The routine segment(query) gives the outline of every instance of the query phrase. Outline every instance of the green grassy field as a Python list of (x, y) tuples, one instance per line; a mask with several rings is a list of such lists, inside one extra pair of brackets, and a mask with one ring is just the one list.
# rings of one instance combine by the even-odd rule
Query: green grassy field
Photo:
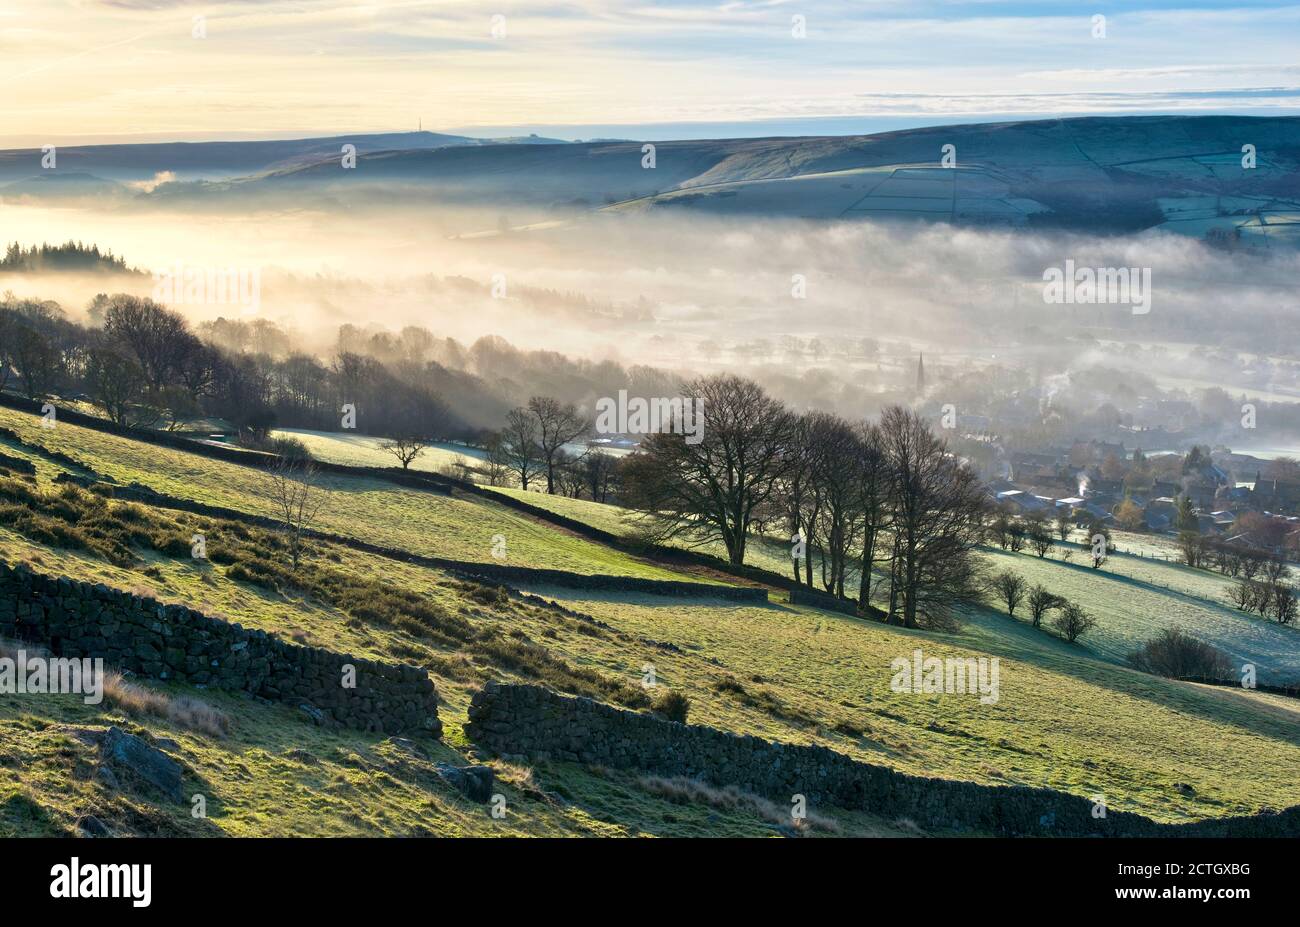
[[(648, 664), (659, 686), (688, 696), (691, 721), (786, 742), (813, 743), (910, 773), (999, 784), (1051, 786), (1169, 822), (1223, 816), (1300, 804), (1300, 712), (1294, 699), (1165, 680), (1136, 672), (1119, 662), (1130, 647), (1171, 623), (1234, 642), (1234, 654), (1282, 672), (1296, 666), (1295, 633), (1210, 601), (1221, 579), (1158, 561), (1116, 556), (1099, 572), (1080, 564), (988, 551), (983, 557), (1084, 603), (1101, 623), (1076, 646), (988, 608), (969, 608), (957, 633), (906, 630), (775, 600), (766, 606), (628, 593), (530, 587), (540, 599), (502, 598), (431, 569), (324, 543), (311, 544), (305, 564), (411, 596), (470, 627), (473, 636), (448, 643), (407, 622), (373, 619), (302, 589), (234, 579), (230, 567), (140, 550), (137, 562), (118, 566), (84, 552), (52, 548), (0, 524), (0, 556), (37, 569), (152, 595), (302, 643), (428, 669), (439, 688), (444, 742), (322, 730), (294, 710), (226, 693), (157, 684), (163, 691), (197, 696), (230, 716), (232, 731), (224, 739), (112, 706), (86, 706), (74, 699), (0, 700), (0, 764), (24, 771), (0, 784), (0, 833), (64, 833), (88, 813), (128, 833), (543, 835), (771, 835), (782, 827), (782, 811), (748, 798), (695, 793), (626, 773), (562, 763), (509, 764), (493, 759), (511, 812), (500, 822), (444, 785), (432, 772), (432, 762), (471, 763), (478, 755), (463, 736), (472, 692), (489, 680), (540, 682), (575, 694), (638, 693)], [(491, 504), (421, 493), (370, 480), (343, 478), (331, 485), (331, 530), (430, 552), (422, 526), (439, 524), (459, 543), (512, 517), (508, 550), (539, 565), (635, 575), (676, 575)], [(256, 471), (66, 426), (42, 432), (30, 417), (0, 410), (0, 423), (126, 481), (247, 511), (262, 511)], [(192, 789), (209, 797), (208, 820), (106, 789), (89, 775), (94, 751), (79, 734), (111, 723), (175, 743)], [(926, 656), (997, 657), (1001, 687), (994, 705), (967, 695), (925, 695), (891, 691), (892, 662), (920, 648)], [(911, 824), (837, 809), (814, 809), (821, 816), (812, 833), (907, 835)], [(629, 517), (616, 508), (529, 493), (527, 500), (608, 527)], [(226, 543), (225, 522), (160, 510), (176, 532), (204, 531), (211, 552)], [(43, 488), (62, 469), (36, 457)]]
[[(283, 429), (272, 432), (272, 436), (297, 439), (302, 442), (317, 460), (353, 466), (392, 467), (400, 465), (398, 459), (380, 448), (384, 439), (363, 435), (355, 435), (294, 429)], [(473, 462), (482, 455), (482, 451), (446, 444), (428, 446), (411, 464), (411, 469), (426, 472), (440, 472), (463, 461)]]
[[(646, 596), (576, 596), (552, 589), (557, 600), (638, 634), (673, 643), (685, 654), (663, 653), (653, 661), (661, 683), (690, 692), (693, 720), (785, 741), (819, 742), (850, 755), (910, 772), (985, 782), (1047, 785), (1086, 796), (1105, 794), (1109, 807), (1142, 812), (1161, 820), (1179, 820), (1290, 805), (1300, 799), (1300, 787), (1288, 769), (1300, 756), (1300, 715), (1283, 709), (1260, 710), (1254, 694), (1163, 680), (1090, 657), (1087, 652), (990, 613), (974, 617), (957, 636), (904, 630), (812, 609), (780, 605), (758, 608), (723, 604), (685, 608)], [(908, 658), (918, 646), (928, 656), (997, 656), (1001, 661), (1001, 694), (994, 706), (969, 696), (896, 693), (890, 689), (892, 659)], [(781, 707), (775, 712), (743, 704), (713, 688), (717, 673), (731, 674), (754, 692), (767, 692)], [(1196, 793), (1188, 798), (1172, 788), (1177, 782), (1191, 785)]]
[[(38, 706), (0, 700), (0, 761), (20, 773), (0, 780), (0, 837), (68, 835), (90, 815), (117, 833), (145, 836), (712, 836), (773, 836), (781, 819), (764, 803), (688, 801), (646, 786), (636, 774), (565, 764), (542, 764), (533, 769), (496, 762), (497, 792), (506, 798), (506, 816), (498, 820), (442, 783), (432, 768), (435, 761), (464, 765), (475, 757), (461, 745), (318, 729), (291, 709), (265, 705), (237, 696), (208, 691), (203, 697), (231, 717), (232, 734), (217, 741), (151, 717), (143, 723), (115, 709), (84, 705), (76, 696), (44, 697)], [(105, 787), (92, 777), (97, 749), (83, 738), (114, 723), (147, 739), (170, 741), (168, 752), (183, 762), (185, 805), (176, 805)], [(825, 828), (814, 826), (809, 835), (907, 836), (914, 832), (908, 826), (881, 821), (865, 813), (836, 810)], [(206, 818), (190, 815), (194, 795), (204, 795)]]
[[(604, 531), (629, 538), (637, 538), (641, 533), (641, 523), (636, 513), (619, 506), (508, 487), (486, 487), (493, 491), (519, 499), (537, 507), (581, 522)], [(790, 545), (782, 540), (753, 535), (747, 544), (746, 563), (783, 575), (790, 575)], [(684, 538), (673, 538), (664, 543), (672, 546), (691, 549), (726, 560), (726, 549), (719, 540), (695, 544)]]
[[(475, 497), (454, 498), (393, 485), (378, 479), (326, 474), (319, 479), (326, 496), (318, 522), (320, 529), (425, 555), (470, 561), (493, 562), (494, 538), (499, 535), (505, 539), (505, 564), (673, 580), (681, 577), (671, 571), (551, 527), (509, 509)], [(38, 417), (0, 407), (0, 423), (29, 441), (66, 453), (123, 484), (137, 482), (164, 493), (260, 515), (274, 515), (273, 481), (256, 469), (177, 450), (145, 444), (65, 423), (51, 429), (41, 429)]]
[(1100, 570), (1093, 570), (1078, 552), (1069, 563), (1053, 558), (1039, 559), (1030, 553), (984, 552), (992, 568), (1020, 573), (1031, 585), (1037, 583), (1086, 607), (1099, 623), (1081, 642), (1097, 654), (1119, 661), (1163, 629), (1177, 626), (1228, 653), (1238, 667), (1247, 662), (1255, 664), (1260, 682), (1286, 685), (1300, 679), (1300, 630), (1233, 609), (1222, 596), (1229, 580), (1219, 575), (1174, 564), (1121, 556), (1110, 557)]
[[(445, 740), (416, 736), (410, 740), (315, 729), (300, 713), (211, 689), (198, 696), (231, 717), (232, 733), (217, 739), (156, 718), (133, 718), (109, 706), (84, 706), (75, 698), (0, 701), (0, 763), (29, 771), (0, 788), (0, 834), (65, 834), (85, 815), (92, 815), (117, 831), (143, 834), (316, 835), (771, 835), (785, 823), (770, 803), (724, 795), (686, 800), (674, 788), (644, 784), (637, 775), (556, 763), (525, 769), (497, 762), (510, 813), (502, 822), (448, 790), (431, 771), (435, 760), (463, 765), (477, 756), (462, 735), (471, 692), (489, 679), (537, 681), (528, 669), (498, 667), (475, 652), (439, 646), (407, 630), (371, 623), (293, 591), (270, 591), (230, 578), (220, 565), (146, 554), (135, 566), (115, 566), (87, 554), (49, 548), (0, 527), (0, 557), (48, 573), (104, 583), (193, 608), (301, 643), (370, 658), (426, 665), (439, 686)], [(432, 570), (326, 544), (316, 544), (308, 558), (393, 588), (417, 590), (435, 606), (463, 618), (482, 633), (496, 629), (511, 640), (544, 641), (553, 662), (633, 686), (656, 648), (624, 633), (594, 627), (552, 609), (517, 601), (484, 605), (465, 591), (466, 584)], [(155, 805), (87, 780), (95, 752), (76, 735), (115, 722), (146, 737), (168, 738), (187, 768), (186, 787), (209, 801), (209, 819), (195, 822), (184, 808)], [(821, 809), (813, 833), (908, 835), (912, 828), (843, 809)], [(201, 518), (192, 527), (207, 532), (211, 551), (222, 543), (221, 523)], [(183, 686), (150, 686), (177, 695), (194, 695)], [(566, 676), (551, 674), (563, 689)]]
[[(1178, 564), (1174, 544), (1164, 537), (1116, 533), (1115, 544), (1127, 553), (1114, 553), (1099, 571), (1091, 569), (1080, 532), (1075, 532), (1067, 543), (1058, 545), (1042, 560), (1028, 551), (1015, 554), (988, 547), (980, 552), (991, 571), (1010, 570), (1084, 605), (1099, 621), (1098, 627), (1080, 642), (1082, 647), (1105, 659), (1121, 662), (1135, 649), (1167, 627), (1178, 626), (1227, 652), (1237, 665), (1255, 663), (1260, 682), (1286, 684), (1300, 680), (1300, 628), (1282, 626), (1229, 606), (1225, 593), (1232, 581), (1220, 574)], [(615, 506), (510, 489), (497, 489), (538, 506), (617, 534), (635, 534), (635, 514)], [(789, 576), (788, 548), (773, 538), (752, 537), (746, 562)], [(849, 595), (856, 593), (857, 576), (849, 576)], [(721, 555), (717, 544), (699, 549)]]

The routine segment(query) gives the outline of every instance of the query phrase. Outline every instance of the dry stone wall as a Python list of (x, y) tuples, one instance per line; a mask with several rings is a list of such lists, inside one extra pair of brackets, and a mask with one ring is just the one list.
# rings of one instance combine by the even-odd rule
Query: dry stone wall
[(1110, 810), (1098, 817), (1093, 800), (1048, 789), (1019, 786), (1004, 787), (907, 775), (882, 766), (862, 763), (823, 747), (782, 744), (702, 726), (686, 725), (616, 708), (588, 699), (567, 697), (537, 686), (490, 684), (472, 697), (466, 734), (479, 745), (498, 754), (512, 754), (638, 770), (669, 777), (686, 776), (724, 787), (730, 785), (788, 805), (795, 795), (804, 795), (811, 809), (819, 805), (865, 810), (889, 820), (906, 818), (930, 830), (1021, 836), (1300, 836), (1300, 805), (1281, 812), (1176, 825), (1160, 823), (1138, 814)]
[[(0, 563), (0, 637), (40, 644), (58, 657), (103, 659), (106, 666), (161, 680), (174, 680), (244, 692), (303, 708), (316, 720), (371, 731), (395, 733), (423, 730), (441, 736), (436, 690), (426, 671), (414, 666), (383, 664), (323, 649), (290, 644), (259, 630), (244, 628), (178, 605), (168, 605), (115, 588), (44, 575)], [(354, 667), (355, 687), (344, 686), (347, 666)]]

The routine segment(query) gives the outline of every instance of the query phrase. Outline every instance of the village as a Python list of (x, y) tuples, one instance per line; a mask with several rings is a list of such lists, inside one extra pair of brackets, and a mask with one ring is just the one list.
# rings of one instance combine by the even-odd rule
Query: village
[(1226, 543), (1270, 553), (1284, 551), (1293, 560), (1300, 552), (1300, 470), (1291, 459), (1264, 460), (1220, 446), (1210, 450), (1197, 446), (1185, 454), (1170, 452), (1149, 455), (1123, 444), (1093, 439), (1034, 451), (1013, 451), (1007, 455), (1007, 475), (988, 481), (988, 492), (1006, 512), (1020, 516), (1051, 515), (1065, 509), (1079, 526), (1099, 522), (1124, 531), (1176, 535), (1187, 531)]

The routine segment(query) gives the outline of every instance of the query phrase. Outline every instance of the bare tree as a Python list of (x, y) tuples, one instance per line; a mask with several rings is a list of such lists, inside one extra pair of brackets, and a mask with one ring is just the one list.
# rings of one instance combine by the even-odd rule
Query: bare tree
[(608, 499), (615, 482), (618, 461), (612, 455), (594, 450), (580, 458), (585, 486), (593, 501), (605, 503)]
[(555, 483), (557, 494), (572, 498), (579, 499), (587, 485), (583, 464), (586, 454), (575, 456), (560, 450), (555, 463)]
[(1053, 609), (1058, 608), (1065, 604), (1065, 599), (1049, 591), (1040, 585), (1035, 585), (1029, 593), (1028, 604), (1030, 610), (1032, 627), (1041, 628), (1042, 621), (1047, 612)]
[[(1110, 553), (1114, 548), (1109, 528), (1102, 520), (1095, 518), (1090, 522), (1088, 529), (1088, 543), (1092, 548), (1090, 552), (1093, 569), (1099, 569), (1106, 561)], [(1095, 544), (1095, 540), (1099, 535), (1103, 540), (1101, 544)]]
[(890, 506), (896, 553), (891, 574), (891, 617), (900, 607), (902, 624), (917, 628), (922, 620), (933, 626), (953, 626), (953, 605), (978, 597), (981, 577), (972, 553), (985, 531), (987, 497), (975, 474), (950, 453), (925, 421), (914, 412), (895, 405), (883, 412), (880, 430), (891, 473)]
[(1060, 541), (1065, 542), (1069, 537), (1072, 528), (1073, 518), (1071, 510), (1069, 506), (1058, 506), (1055, 515), (1055, 527)]
[(1255, 596), (1252, 580), (1242, 579), (1229, 587), (1228, 596), (1230, 602), (1240, 611), (1247, 611), (1251, 606)]
[(806, 414), (792, 420), (790, 442), (785, 451), (785, 465), (775, 495), (786, 513), (786, 524), (792, 543), (803, 541), (805, 554), (802, 560), (798, 555), (798, 547), (792, 547), (791, 556), (793, 575), (796, 584), (803, 584), (803, 561), (808, 561), (808, 586), (812, 586), (811, 555), (805, 516), (809, 501), (815, 490), (813, 476), (814, 465), (818, 450), (810, 439), (813, 420), (813, 414)]
[(416, 435), (412, 433), (405, 433), (390, 438), (380, 443), (378, 448), (394, 456), (401, 464), (403, 469), (409, 469), (411, 463), (425, 452), (428, 442), (428, 437), (421, 435)]
[(777, 482), (788, 465), (788, 450), (794, 434), (794, 417), (756, 383), (730, 374), (697, 379), (683, 387), (683, 393), (702, 402), (703, 430), (699, 443), (687, 443), (684, 434), (658, 433), (649, 436), (638, 453), (624, 461), (625, 492), (631, 505), (643, 512), (647, 536), (659, 540), (681, 536), (698, 546), (721, 540), (733, 567), (744, 564), (747, 538), (755, 512), (773, 498)]
[(1298, 610), (1295, 590), (1289, 585), (1279, 584), (1274, 586), (1272, 614), (1279, 624), (1289, 625), (1295, 622)]
[(1030, 544), (1035, 553), (1040, 559), (1045, 557), (1057, 541), (1047, 523), (1045, 517), (1039, 514), (1030, 516), (1027, 531), (1027, 536)]
[(113, 423), (123, 426), (130, 425), (132, 409), (139, 403), (144, 391), (145, 381), (142, 371), (134, 361), (110, 348), (97, 348), (90, 351), (86, 377), (88, 391), (95, 404), (101, 408)]
[(1078, 638), (1096, 625), (1096, 620), (1077, 604), (1072, 602), (1066, 602), (1061, 607), (1059, 612), (1053, 620), (1053, 625), (1070, 643), (1074, 643)]
[(162, 389), (174, 369), (180, 364), (192, 347), (192, 338), (183, 317), (148, 299), (121, 294), (111, 297), (105, 313), (104, 329), (107, 335), (123, 344), (132, 351), (144, 374), (151, 391), (156, 392)]
[(1016, 608), (1024, 598), (1026, 591), (1026, 582), (1022, 576), (1010, 571), (1003, 571), (994, 576), (991, 584), (994, 592), (1006, 605), (1008, 615), (1013, 616)]
[(825, 543), (821, 566), (822, 584), (826, 591), (844, 597), (845, 577), (851, 554), (857, 546), (860, 523), (859, 516), (860, 484), (855, 467), (860, 458), (859, 435), (849, 423), (837, 417), (827, 416), (813, 438), (820, 447), (814, 471), (814, 481), (819, 489), (821, 503), (818, 514), (816, 533)]
[(1139, 670), (1172, 678), (1199, 677), (1222, 680), (1231, 678), (1234, 664), (1228, 654), (1191, 636), (1175, 626), (1164, 630), (1128, 656), (1129, 662)]
[(0, 308), (0, 392), (5, 389), (11, 376), (10, 351), (7, 347), (10, 343), (18, 323), (18, 317), (13, 311), (7, 308)]
[(20, 322), (9, 327), (5, 341), (0, 347), (0, 364), (7, 363), (15, 368), (22, 383), (24, 393), (30, 399), (42, 398), (54, 387), (59, 368), (59, 355), (48, 339), (34, 328)]
[(862, 550), (859, 566), (860, 579), (858, 603), (864, 614), (869, 608), (874, 565), (882, 559), (878, 555), (882, 535), (889, 527), (889, 495), (890, 479), (887, 459), (883, 449), (883, 439), (877, 426), (864, 424), (859, 429), (858, 456), (854, 472), (858, 482), (858, 508), (862, 522)]
[(824, 476), (827, 470), (825, 458), (827, 451), (826, 433), (834, 427), (835, 417), (823, 412), (811, 412), (804, 415), (796, 424), (797, 432), (784, 456), (791, 470), (803, 467), (803, 490), (799, 497), (799, 506), (794, 512), (796, 524), (795, 531), (803, 551), (805, 583), (808, 588), (814, 588), (814, 556), (821, 563), (824, 571), (825, 551), (819, 532), (823, 524), (821, 515), (824, 502)]
[(511, 471), (510, 461), (511, 453), (502, 435), (498, 433), (491, 436), (486, 445), (486, 456), (481, 466), (480, 471), (485, 482), (491, 486), (501, 486), (505, 485)]
[(178, 380), (190, 397), (196, 399), (209, 393), (214, 383), (220, 358), (216, 351), (192, 334), (188, 334), (180, 341), (178, 355), (175, 361), (175, 369)]
[(507, 425), (500, 437), (500, 441), (494, 445), (497, 462), (504, 466), (518, 478), (521, 488), (526, 491), (531, 481), (541, 473), (543, 464), (537, 438), (537, 423), (527, 409), (517, 408), (510, 411), (507, 416)]
[(988, 527), (988, 536), (1003, 550), (1010, 549), (1014, 524), (1011, 516), (1004, 503), (995, 513), (993, 518)]
[(534, 396), (529, 400), (527, 408), (537, 422), (537, 444), (545, 464), (547, 480), (547, 492), (553, 494), (556, 490), (556, 472), (562, 448), (587, 432), (590, 425), (577, 411), (573, 404), (564, 404), (552, 397)]
[(298, 457), (284, 456), (268, 469), (271, 486), (269, 495), (282, 531), (288, 541), (293, 569), (297, 570), (300, 564), (305, 537), (315, 522), (326, 495), (319, 485), (319, 470), (312, 461)]
[(1287, 577), (1289, 573), (1289, 568), (1285, 554), (1279, 549), (1268, 554), (1263, 566), (1263, 577), (1264, 581), (1274, 585), (1281, 584)]

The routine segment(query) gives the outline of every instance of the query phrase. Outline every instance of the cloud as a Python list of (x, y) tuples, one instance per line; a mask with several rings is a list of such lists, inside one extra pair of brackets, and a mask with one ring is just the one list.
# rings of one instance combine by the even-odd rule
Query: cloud
[[(695, 0), (518, 0), (504, 5), (508, 32), (498, 41), (489, 34), (491, 7), (475, 0), (216, 0), (88, 0), (72, 8), (37, 0), (10, 0), (26, 33), (0, 28), (0, 79), (6, 83), (6, 131), (36, 138), (126, 133), (276, 132), (288, 124), (325, 133), (439, 126), (654, 123), (820, 116), (933, 116), (1090, 113), (1147, 109), (1205, 111), (1217, 104), (1254, 111), (1295, 106), (1294, 41), (1300, 7), (1262, 3), (1243, 10), (1201, 0), (1142, 0), (1111, 12), (1105, 40), (1091, 38), (1090, 15), (1069, 3), (821, 0), (700, 3)], [(807, 39), (791, 37), (790, 15), (807, 16)], [(206, 39), (191, 37), (193, 15), (206, 16)]]

